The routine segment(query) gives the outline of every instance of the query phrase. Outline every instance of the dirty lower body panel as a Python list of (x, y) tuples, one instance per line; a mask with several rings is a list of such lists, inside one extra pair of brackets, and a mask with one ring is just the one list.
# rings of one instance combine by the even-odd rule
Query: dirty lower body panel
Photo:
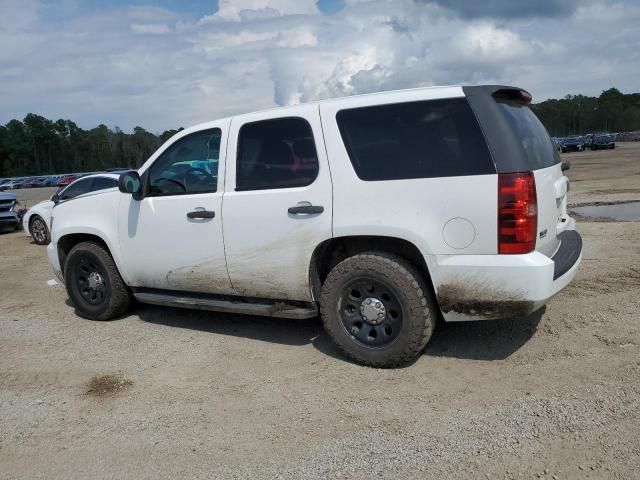
[(428, 260), (438, 304), (445, 321), (486, 320), (514, 318), (522, 318), (541, 308), (555, 295), (567, 286), (576, 275), (582, 256), (580, 236), (574, 230), (560, 238), (566, 244), (565, 248), (561, 247), (552, 259), (537, 251), (522, 255), (454, 255), (432, 256)]

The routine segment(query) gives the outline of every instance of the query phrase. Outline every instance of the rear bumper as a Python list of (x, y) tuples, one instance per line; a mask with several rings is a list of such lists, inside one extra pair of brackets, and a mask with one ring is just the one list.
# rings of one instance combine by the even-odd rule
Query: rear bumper
[(523, 255), (470, 255), (436, 256), (437, 267), (433, 268), (433, 281), (439, 306), (445, 321), (456, 321), (513, 318), (519, 318), (529, 315), (543, 306), (555, 295), (565, 288), (575, 277), (582, 258), (582, 239), (576, 230), (567, 230), (560, 235), (561, 245), (552, 259), (537, 251)]

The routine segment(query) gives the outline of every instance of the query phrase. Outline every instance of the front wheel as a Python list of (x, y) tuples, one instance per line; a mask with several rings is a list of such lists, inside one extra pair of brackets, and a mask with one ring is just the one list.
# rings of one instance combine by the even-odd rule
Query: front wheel
[(386, 368), (400, 366), (409, 362), (421, 353), (431, 336), (435, 323), (435, 312), (427, 284), (420, 272), (405, 260), (397, 256), (379, 252), (373, 252), (349, 257), (334, 267), (323, 284), (320, 302), (322, 321), (327, 332), (343, 354), (362, 365)]
[(86, 318), (97, 320), (107, 320), (117, 317), (127, 310), (131, 302), (131, 295), (123, 281), (110, 254), (104, 246), (95, 242), (82, 242), (73, 247), (67, 257), (65, 265), (64, 275), (67, 292), (77, 310), (77, 313)]
[(41, 245), (47, 245), (50, 241), (50, 233), (48, 228), (43, 218), (38, 215), (34, 215), (30, 220), (29, 225), (29, 232), (32, 238), (36, 244)]

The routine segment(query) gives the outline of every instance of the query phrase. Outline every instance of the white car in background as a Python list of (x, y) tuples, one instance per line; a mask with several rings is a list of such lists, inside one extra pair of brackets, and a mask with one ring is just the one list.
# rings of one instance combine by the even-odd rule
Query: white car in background
[(50, 241), (51, 219), (51, 213), (54, 206), (58, 203), (65, 202), (78, 197), (109, 189), (117, 188), (119, 174), (105, 173), (85, 176), (76, 180), (54, 194), (50, 200), (43, 201), (35, 205), (27, 211), (23, 218), (23, 228), (27, 235), (32, 237), (35, 243), (39, 245), (47, 245)]

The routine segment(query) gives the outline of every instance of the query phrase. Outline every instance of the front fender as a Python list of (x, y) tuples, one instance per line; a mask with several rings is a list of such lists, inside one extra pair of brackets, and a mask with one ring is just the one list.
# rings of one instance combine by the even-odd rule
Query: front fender
[(129, 284), (129, 275), (122, 261), (118, 236), (118, 207), (121, 195), (119, 191), (111, 191), (103, 194), (81, 197), (56, 205), (52, 213), (52, 222), (51, 235), (52, 241), (57, 247), (62, 239), (71, 235), (83, 235), (97, 238), (106, 245), (125, 283)]

